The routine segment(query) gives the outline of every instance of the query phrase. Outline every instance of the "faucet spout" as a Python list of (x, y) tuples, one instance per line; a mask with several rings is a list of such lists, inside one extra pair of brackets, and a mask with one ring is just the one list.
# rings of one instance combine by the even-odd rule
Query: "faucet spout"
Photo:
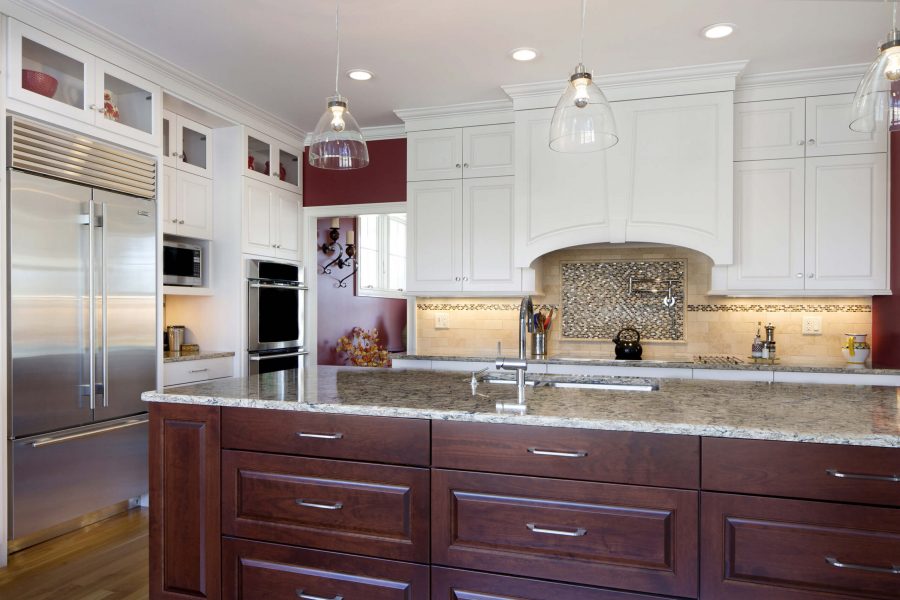
[(532, 298), (530, 295), (523, 298), (520, 305), (519, 318), (519, 359), (526, 360), (527, 344), (527, 333), (534, 332), (534, 310)]

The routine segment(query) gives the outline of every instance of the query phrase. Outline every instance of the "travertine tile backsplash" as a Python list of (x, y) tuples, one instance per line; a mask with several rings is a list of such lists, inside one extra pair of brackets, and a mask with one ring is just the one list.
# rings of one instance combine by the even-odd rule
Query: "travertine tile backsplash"
[[(687, 304), (684, 316), (684, 340), (672, 342), (647, 341), (644, 345), (644, 359), (689, 360), (699, 355), (730, 355), (746, 359), (759, 322), (775, 324), (779, 356), (784, 364), (838, 366), (844, 363), (840, 350), (846, 332), (871, 334), (871, 298), (727, 298), (706, 296), (710, 283), (711, 262), (705, 255), (683, 248), (643, 245), (597, 245), (561, 250), (542, 257), (543, 296), (535, 296), (535, 303), (561, 306), (562, 263), (601, 261), (682, 260), (686, 262)], [(481, 298), (459, 299), (420, 298), (417, 303), (417, 354), (451, 356), (455, 355), (494, 356), (499, 340), (506, 354), (514, 354), (518, 341), (518, 301), (514, 298), (492, 299)], [(548, 352), (550, 356), (614, 358), (613, 344), (607, 341), (562, 339), (559, 317), (549, 331)], [(802, 336), (802, 318), (808, 314), (822, 317), (822, 336)], [(449, 329), (435, 329), (435, 315), (445, 311), (449, 317)], [(609, 311), (608, 305), (588, 308), (599, 311)]]

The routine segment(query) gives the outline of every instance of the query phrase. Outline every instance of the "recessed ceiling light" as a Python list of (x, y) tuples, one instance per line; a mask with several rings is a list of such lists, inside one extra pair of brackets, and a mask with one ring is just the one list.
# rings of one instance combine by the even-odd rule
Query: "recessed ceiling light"
[(531, 48), (518, 48), (513, 50), (510, 54), (513, 59), (517, 61), (527, 62), (535, 59), (538, 53), (535, 49)]
[(735, 25), (730, 23), (716, 23), (703, 28), (702, 33), (707, 39), (719, 39), (724, 38), (732, 34), (735, 29)]
[(359, 81), (365, 81), (369, 80), (373, 78), (373, 73), (367, 70), (361, 69), (353, 69), (347, 72), (347, 76), (352, 79)]

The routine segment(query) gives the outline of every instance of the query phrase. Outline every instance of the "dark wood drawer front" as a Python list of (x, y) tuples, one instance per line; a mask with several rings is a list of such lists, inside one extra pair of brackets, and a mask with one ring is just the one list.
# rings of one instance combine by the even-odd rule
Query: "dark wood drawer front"
[(223, 412), (222, 433), (223, 448), (302, 455), (318, 457), (421, 466), (430, 466), (430, 424), (428, 420), (381, 417), (375, 417), (236, 408), (224, 408)]
[(432, 567), (431, 573), (432, 587), (431, 600), (662, 600), (660, 596), (650, 596), (642, 594), (533, 580), (513, 577), (438, 567)]
[(423, 469), (231, 451), (222, 453), (223, 485), (223, 530), (228, 535), (419, 562), (428, 562), (429, 470)]
[(697, 590), (697, 492), (489, 474), (434, 470), (432, 494), (432, 557), (435, 564), (529, 576), (539, 572), (542, 578), (646, 592), (693, 596)]
[(900, 449), (753, 440), (702, 438), (703, 458), (702, 486), (704, 490), (900, 506)]
[(879, 599), (900, 599), (900, 572), (891, 573), (892, 569), (900, 571), (900, 511), (895, 509), (867, 507), (795, 500), (739, 496), (703, 492), (702, 497), (702, 597), (736, 600), (807, 600), (864, 598)]
[(686, 436), (497, 424), (436, 421), (432, 423), (433, 467), (620, 483), (696, 489), (700, 486), (699, 437)]
[(274, 599), (327, 600), (342, 598), (347, 600), (427, 600), (429, 587), (429, 570), (427, 566), (354, 556), (323, 551), (295, 548), (273, 544), (225, 538), (223, 542), (223, 599), (228, 600), (270, 600)]

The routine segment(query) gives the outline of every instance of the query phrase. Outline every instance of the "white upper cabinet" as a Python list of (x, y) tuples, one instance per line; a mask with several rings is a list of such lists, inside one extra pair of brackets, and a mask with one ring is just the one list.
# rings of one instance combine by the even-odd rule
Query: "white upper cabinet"
[(302, 197), (297, 193), (291, 193), (269, 183), (261, 183), (245, 177), (244, 184), (242, 219), (242, 248), (244, 253), (287, 260), (299, 261), (301, 253), (301, 207)]
[(23, 105), (14, 105), (15, 110), (53, 121), (52, 117), (41, 112), (46, 111), (90, 125), (102, 130), (151, 145), (157, 144), (159, 118), (161, 113), (161, 89), (154, 84), (58, 39), (13, 19), (9, 19), (7, 65), (7, 86), (11, 102), (20, 101)]
[(888, 289), (887, 271), (888, 243), (887, 172), (886, 154), (863, 154), (808, 159), (806, 163), (806, 288), (810, 290), (864, 290), (875, 291)]
[(512, 175), (514, 171), (514, 124), (493, 125), (411, 132), (407, 136), (407, 181), (422, 181)]
[(772, 159), (801, 158), (805, 156), (805, 98), (790, 99), (740, 103), (735, 104), (734, 143), (734, 161)]
[(462, 290), (462, 242), (463, 234), (462, 183), (455, 180), (443, 180), (434, 182), (412, 182), (407, 185), (407, 251), (408, 255), (407, 280), (407, 290), (411, 292), (441, 292)]
[(183, 171), (179, 171), (172, 167), (164, 166), (162, 175), (163, 213), (163, 232), (193, 238), (211, 240), (213, 236), (212, 197), (212, 180)]
[(514, 266), (514, 238), (512, 225), (515, 211), (515, 177), (493, 177), (463, 181), (463, 220), (463, 290), (488, 292), (503, 291), (520, 291), (522, 287), (522, 272)]
[(302, 192), (302, 164), (303, 154), (302, 150), (276, 140), (258, 132), (245, 128), (244, 138), (246, 162), (246, 168), (244, 175), (262, 182), (269, 183), (291, 192)]
[(276, 204), (275, 218), (276, 218), (275, 237), (276, 249), (274, 257), (285, 260), (298, 261), (300, 257), (301, 208), (302, 200), (298, 194), (279, 190), (275, 192)]
[(864, 133), (854, 131), (849, 128), (851, 113), (853, 94), (842, 94), (806, 98), (806, 157), (887, 152), (887, 129), (884, 121), (879, 121), (874, 132)]
[(163, 156), (165, 165), (174, 167), (179, 170), (203, 177), (212, 178), (212, 130), (205, 126), (165, 110), (162, 121), (163, 136)]

